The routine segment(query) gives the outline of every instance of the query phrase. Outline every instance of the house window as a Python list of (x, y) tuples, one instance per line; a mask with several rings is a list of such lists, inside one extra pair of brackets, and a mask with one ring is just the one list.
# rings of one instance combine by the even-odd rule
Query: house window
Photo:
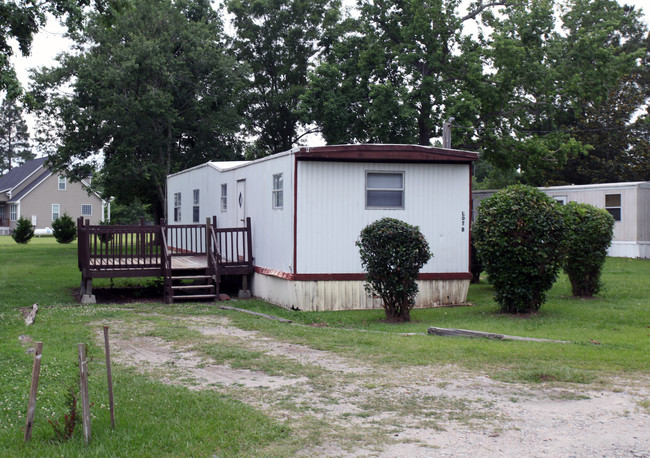
[(553, 199), (560, 205), (566, 205), (567, 200), (567, 196), (553, 196)]
[(193, 192), (193, 221), (194, 223), (198, 223), (200, 218), (199, 201), (199, 189), (194, 189)]
[(4, 224), (3, 220), (4, 220), (6, 215), (5, 214), (5, 205), (3, 204), (1, 205), (0, 206), (0, 225), (2, 225)]
[(66, 177), (62, 176), (58, 176), (58, 190), (66, 190)]
[(60, 217), (60, 204), (52, 204), (52, 222)]
[(91, 216), (92, 214), (92, 206), (89, 204), (82, 204), (81, 209), (81, 215), (84, 216)]
[(613, 216), (615, 221), (621, 221), (621, 194), (605, 194), (605, 209)]
[(367, 172), (366, 177), (366, 208), (371, 209), (400, 209), (404, 208), (404, 172)]
[(278, 209), (283, 209), (283, 174), (282, 173), (278, 174), (273, 174), (273, 181), (272, 202), (273, 208)]
[(18, 217), (17, 216), (17, 204), (10, 204), (10, 221), (17, 221)]
[(181, 193), (180, 192), (174, 194), (174, 221), (176, 222), (180, 222), (181, 220)]
[(227, 209), (227, 184), (221, 184), (221, 196), (220, 200), (221, 204), (221, 211), (226, 213)]

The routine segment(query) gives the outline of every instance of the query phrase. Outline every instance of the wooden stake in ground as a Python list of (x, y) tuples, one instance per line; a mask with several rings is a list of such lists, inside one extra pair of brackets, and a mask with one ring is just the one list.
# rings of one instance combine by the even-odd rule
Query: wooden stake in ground
[(32, 307), (32, 309), (28, 316), (25, 319), (25, 324), (28, 326), (34, 323), (36, 314), (38, 310), (38, 303), (34, 303)]
[(84, 442), (87, 446), (91, 440), (90, 407), (88, 392), (88, 373), (86, 353), (86, 345), (80, 342), (78, 345), (79, 364), (80, 372), (80, 395), (82, 407), (82, 419), (84, 438)]
[(113, 391), (112, 376), (110, 356), (110, 350), (108, 333), (109, 327), (105, 325), (103, 328), (104, 329), (105, 351), (106, 358), (107, 376), (108, 387), (109, 401), (110, 414), (111, 424), (112, 428), (115, 429), (115, 421), (114, 402)]
[(41, 342), (36, 342), (36, 347), (34, 359), (29, 398), (24, 440), (26, 442), (31, 439), (36, 406), (36, 401), (40, 371), (43, 343)]

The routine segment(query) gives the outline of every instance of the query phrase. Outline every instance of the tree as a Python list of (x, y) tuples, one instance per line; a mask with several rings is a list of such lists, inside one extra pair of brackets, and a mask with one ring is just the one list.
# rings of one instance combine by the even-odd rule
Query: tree
[(238, 60), (247, 64), (252, 72), (252, 77), (241, 101), (252, 133), (257, 137), (250, 153), (254, 158), (291, 149), (300, 139), (304, 132), (300, 132), (301, 115), (298, 109), (299, 100), (307, 85), (307, 75), (312, 61), (322, 48), (328, 35), (326, 30), (338, 21), (340, 0), (226, 0), (225, 4), (232, 15), (236, 34), (233, 39), (235, 54)]
[(15, 166), (34, 158), (35, 156), (31, 151), (29, 143), (29, 135), (26, 122), (23, 118), (21, 109), (16, 100), (5, 98), (0, 106), (0, 175), (4, 174)]
[(22, 55), (30, 55), (33, 37), (46, 22), (48, 13), (64, 20), (72, 33), (80, 27), (83, 20), (83, 9), (92, 5), (99, 11), (106, 13), (109, 9), (118, 7), (121, 0), (5, 0), (0, 3), (0, 91), (7, 90), (10, 97), (16, 97), (21, 91), (15, 72), (10, 62), (10, 58), (14, 53), (11, 43), (11, 39), (15, 39)]
[(27, 243), (33, 238), (34, 234), (34, 227), (28, 219), (21, 216), (16, 223), (16, 227), (11, 234), (13, 239), (16, 243), (23, 244)]
[(58, 243), (65, 244), (69, 244), (77, 238), (77, 234), (76, 225), (73, 219), (68, 215), (64, 213), (63, 215), (58, 218), (54, 220), (52, 224), (53, 234)]
[(564, 232), (564, 222), (554, 200), (535, 188), (523, 185), (513, 185), (483, 200), (472, 233), (480, 259), (495, 290), (495, 299), (504, 313), (529, 313), (538, 311), (545, 300), (546, 291), (551, 288), (557, 277), (562, 262), (561, 249)]
[(414, 305), (418, 287), (416, 282), (419, 271), (432, 256), (427, 242), (417, 227), (393, 218), (383, 218), (367, 226), (363, 229), (356, 244), (360, 251), (361, 260), (362, 264), (367, 271), (366, 280), (366, 290), (371, 294), (377, 294), (382, 300), (387, 320), (399, 322), (410, 321), (410, 311)]
[[(226, 52), (221, 22), (207, 0), (131, 0), (107, 27), (101, 15), (95, 14), (77, 42), (76, 52), (63, 55), (60, 67), (37, 72), (33, 98), (42, 116), (46, 143), (51, 149), (49, 164), (54, 170), (66, 170), (66, 175), (78, 180), (88, 176), (92, 169), (101, 167), (103, 192), (127, 205), (139, 197), (144, 204), (151, 204), (155, 220), (163, 215), (167, 174), (210, 160), (234, 159), (240, 152), (239, 132), (241, 121), (234, 103), (244, 80), (240, 68)], [(71, 85), (72, 95), (60, 89), (67, 83)]]
[(384, 0), (371, 2), (358, 2), (359, 16), (358, 20), (348, 19), (329, 49), (323, 62), (311, 76), (311, 87), (304, 98), (305, 110), (321, 129), (327, 142), (360, 141), (416, 143), (429, 146), (433, 137), (440, 136), (441, 123), (452, 111), (451, 107), (457, 106), (456, 112), (460, 115), (462, 105), (472, 104), (473, 96), (464, 90), (461, 80), (481, 78), (483, 72), (480, 42), (462, 33), (464, 24), (473, 21), (491, 8), (512, 3), (507, 0), (472, 4), (471, 10), (462, 16), (457, 0), (432, 1), (428, 0)]
[(565, 223), (566, 231), (563, 244), (565, 257), (563, 264), (563, 269), (567, 274), (571, 283), (573, 296), (580, 297), (591, 297), (598, 293), (601, 287), (601, 271), (606, 259), (608, 249), (611, 244), (615, 222), (611, 214), (604, 209), (600, 209), (589, 204), (570, 202), (568, 204), (560, 207)]

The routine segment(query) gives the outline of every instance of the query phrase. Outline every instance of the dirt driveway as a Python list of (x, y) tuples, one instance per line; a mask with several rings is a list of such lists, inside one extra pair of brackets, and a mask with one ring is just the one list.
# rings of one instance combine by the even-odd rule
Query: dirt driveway
[[(267, 453), (275, 455), (296, 454), (306, 456), (554, 456), (650, 456), (650, 380), (637, 381), (633, 385), (620, 379), (599, 392), (591, 387), (531, 385), (498, 382), (482, 374), (466, 372), (453, 367), (420, 366), (397, 370), (393, 368), (372, 366), (331, 353), (280, 341), (237, 328), (225, 317), (183, 319), (184, 337), (176, 339), (158, 332), (165, 322), (144, 317), (140, 320), (110, 322), (112, 352), (117, 363), (136, 366), (145, 373), (171, 384), (181, 384), (196, 390), (216, 390), (255, 407), (292, 427), (291, 437)], [(243, 355), (252, 355), (256, 363), (246, 364), (247, 358), (228, 358), (223, 349)], [(210, 353), (209, 348), (220, 348), (223, 353)], [(194, 335), (189, 341), (186, 333)]]

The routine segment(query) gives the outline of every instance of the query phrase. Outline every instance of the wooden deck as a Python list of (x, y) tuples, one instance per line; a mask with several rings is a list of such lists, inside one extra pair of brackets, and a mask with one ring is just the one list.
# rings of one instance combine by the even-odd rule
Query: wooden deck
[[(167, 225), (163, 222), (156, 226), (92, 226), (81, 218), (78, 221), (78, 263), (82, 275), (81, 292), (84, 297), (92, 295), (92, 278), (109, 278), (163, 276), (165, 281), (165, 300), (171, 303), (175, 298), (182, 299), (217, 297), (220, 277), (226, 275), (238, 275), (247, 276), (253, 272), (253, 258), (251, 248), (251, 223), (248, 217), (246, 227), (230, 228), (217, 228), (215, 216), (210, 223), (208, 219), (205, 225)], [(200, 294), (187, 294), (188, 289), (211, 288), (210, 294), (205, 291)], [(195, 279), (194, 284), (190, 286), (186, 284), (188, 279)], [(206, 281), (205, 287), (200, 285), (200, 281)]]

